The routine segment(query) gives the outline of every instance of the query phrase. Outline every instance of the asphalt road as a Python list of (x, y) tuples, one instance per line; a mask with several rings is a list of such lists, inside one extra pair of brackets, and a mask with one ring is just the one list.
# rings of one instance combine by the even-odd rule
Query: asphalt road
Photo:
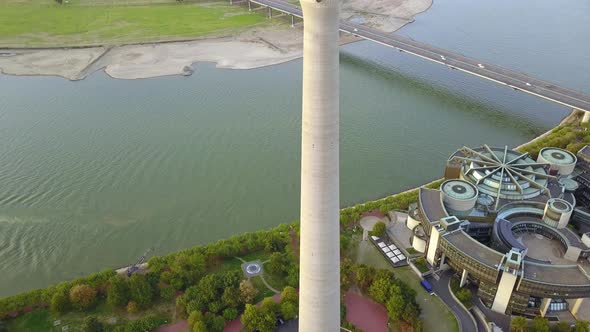
[[(516, 90), (522, 91), (569, 107), (590, 112), (590, 95), (535, 78), (522, 73), (467, 57), (460, 54), (428, 45), (400, 35), (390, 34), (361, 25), (343, 21), (340, 25), (341, 31), (353, 34), (358, 37), (373, 41), (381, 44), (446, 66), (508, 86)], [(270, 7), (274, 9), (297, 17), (302, 18), (302, 12), (300, 7), (291, 4), (280, 0), (250, 0), (249, 2)]]
[(450, 270), (442, 273), (439, 280), (435, 280), (432, 276), (427, 278), (428, 282), (431, 284), (436, 295), (449, 307), (456, 317), (459, 324), (459, 330), (462, 332), (466, 332), (479, 331), (477, 326), (469, 312), (454, 299), (449, 290), (449, 283), (453, 274)]

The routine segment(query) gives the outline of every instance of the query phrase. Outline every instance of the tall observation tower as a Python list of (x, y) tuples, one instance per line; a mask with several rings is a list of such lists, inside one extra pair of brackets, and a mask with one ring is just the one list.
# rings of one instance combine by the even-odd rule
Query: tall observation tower
[(340, 0), (300, 0), (304, 19), (304, 42), (303, 65), (301, 197), (300, 295), (299, 316), (299, 330), (307, 332), (324, 332), (339, 331), (340, 325), (339, 189), (339, 22)]

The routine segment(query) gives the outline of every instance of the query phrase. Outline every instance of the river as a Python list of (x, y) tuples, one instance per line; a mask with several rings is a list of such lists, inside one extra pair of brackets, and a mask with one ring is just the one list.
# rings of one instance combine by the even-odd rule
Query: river
[[(17, 77), (0, 75), (0, 274), (0, 297), (87, 274), (105, 268), (122, 266), (133, 262), (148, 248), (153, 247), (157, 255), (298, 219), (299, 187), (301, 60), (253, 70), (216, 69), (212, 64), (198, 64), (192, 77), (174, 76), (132, 81), (114, 80), (100, 71), (77, 83), (54, 77)], [(518, 145), (551, 128), (571, 110), (369, 42), (358, 42), (341, 48), (341, 197), (343, 206), (401, 191), (441, 176), (447, 156), (462, 145)], [(490, 1), (447, 0), (439, 2), (398, 33), (584, 91), (590, 93), (590, 44), (584, 42), (590, 33), (590, 4), (583, 0), (572, 0), (566, 5), (546, 0)]]

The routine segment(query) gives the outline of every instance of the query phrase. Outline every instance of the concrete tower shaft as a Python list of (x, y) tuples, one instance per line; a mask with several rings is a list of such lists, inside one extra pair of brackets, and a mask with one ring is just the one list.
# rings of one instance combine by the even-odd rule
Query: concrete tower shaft
[(321, 332), (340, 331), (340, 310), (339, 199), (339, 22), (340, 0), (300, 0), (304, 19), (304, 42), (303, 65), (301, 197), (300, 292), (299, 319), (299, 330), (307, 332)]

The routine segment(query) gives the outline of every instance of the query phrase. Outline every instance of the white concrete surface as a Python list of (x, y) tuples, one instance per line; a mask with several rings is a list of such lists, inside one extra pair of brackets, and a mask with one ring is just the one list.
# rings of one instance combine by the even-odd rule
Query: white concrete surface
[(340, 326), (340, 268), (339, 245), (339, 58), (339, 20), (340, 0), (300, 0), (304, 18), (304, 34), (302, 108), (302, 151), (301, 174), (301, 227), (299, 331), (313, 332), (338, 331)]

